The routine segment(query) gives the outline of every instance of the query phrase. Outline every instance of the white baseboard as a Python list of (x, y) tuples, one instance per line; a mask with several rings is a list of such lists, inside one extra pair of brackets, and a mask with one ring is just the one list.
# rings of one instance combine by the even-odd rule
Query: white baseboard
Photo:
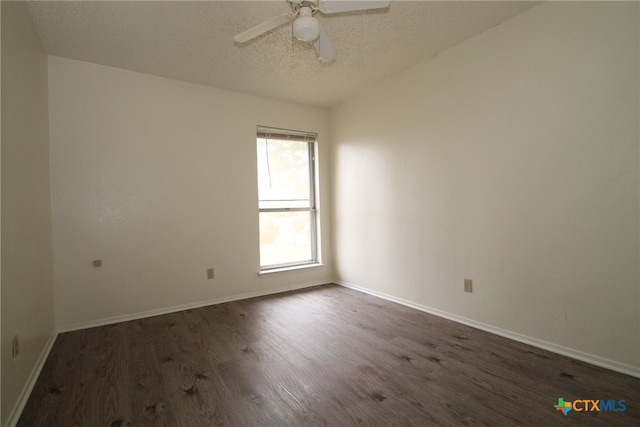
[(434, 315), (497, 335), (539, 348), (614, 371), (636, 377), (640, 379), (640, 368), (577, 350), (569, 348), (528, 336), (463, 317), (420, 304), (390, 295), (372, 290), (348, 283), (340, 281), (335, 281), (338, 285), (368, 294)]
[(95, 327), (135, 320), (187, 310), (192, 309), (251, 298), (264, 296), (326, 284), (326, 281), (320, 281), (274, 288), (236, 295), (191, 303), (168, 307), (130, 314), (106, 318), (90, 321), (58, 326), (58, 333), (68, 332)]
[(19, 396), (17, 401), (7, 419), (6, 427), (14, 427), (18, 422), (24, 408), (47, 359), (58, 334), (55, 331), (50, 337), (42, 351), (22, 391)]

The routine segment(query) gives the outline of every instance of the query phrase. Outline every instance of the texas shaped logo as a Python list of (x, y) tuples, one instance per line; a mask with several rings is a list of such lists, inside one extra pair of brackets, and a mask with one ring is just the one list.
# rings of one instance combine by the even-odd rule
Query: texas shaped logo
[(559, 411), (562, 411), (565, 416), (569, 413), (568, 412), (572, 410), (572, 403), (570, 402), (565, 402), (563, 398), (558, 398), (558, 404), (553, 406)]

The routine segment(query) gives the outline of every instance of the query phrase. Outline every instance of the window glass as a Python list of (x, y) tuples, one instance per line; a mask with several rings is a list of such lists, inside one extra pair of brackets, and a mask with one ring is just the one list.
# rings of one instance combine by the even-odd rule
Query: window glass
[(316, 227), (317, 215), (315, 203), (315, 135), (295, 131), (290, 135), (283, 130), (274, 130), (275, 137), (269, 137), (271, 129), (258, 128), (257, 150), (260, 242), (260, 262), (262, 270), (307, 264), (317, 263), (317, 242)]

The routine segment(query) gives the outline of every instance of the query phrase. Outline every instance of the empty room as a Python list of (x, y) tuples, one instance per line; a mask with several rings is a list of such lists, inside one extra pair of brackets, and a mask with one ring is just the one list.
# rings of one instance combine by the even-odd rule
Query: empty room
[(577, 425), (640, 426), (640, 4), (634, 1), (497, 1), (266, 0), (260, 1), (1, 1), (1, 426), (324, 426)]

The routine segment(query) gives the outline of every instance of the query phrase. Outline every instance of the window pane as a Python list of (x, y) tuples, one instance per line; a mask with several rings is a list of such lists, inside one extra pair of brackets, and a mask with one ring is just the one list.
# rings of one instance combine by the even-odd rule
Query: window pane
[(308, 261), (312, 261), (310, 216), (310, 212), (260, 212), (260, 258), (262, 266), (285, 264)]
[(259, 201), (295, 201), (296, 206), (282, 205), (278, 207), (297, 207), (302, 203), (306, 203), (304, 207), (309, 207), (309, 191), (310, 187), (309, 176), (309, 143), (302, 141), (290, 141), (257, 138), (259, 197)]

